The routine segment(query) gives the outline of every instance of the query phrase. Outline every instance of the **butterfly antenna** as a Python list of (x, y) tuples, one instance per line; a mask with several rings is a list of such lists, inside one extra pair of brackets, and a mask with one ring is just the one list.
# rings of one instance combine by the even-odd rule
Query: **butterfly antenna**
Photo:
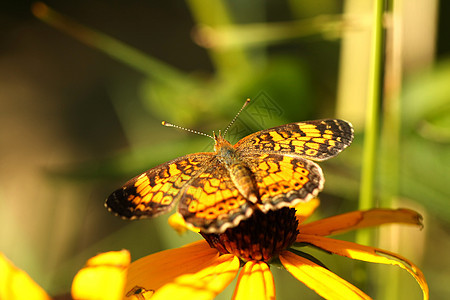
[(206, 136), (214, 140), (214, 137), (205, 133), (201, 132), (191, 129), (186, 128), (176, 125), (169, 123), (165, 121), (162, 121), (162, 125), (168, 127), (172, 127), (183, 130), (196, 134)]
[(233, 119), (229, 124), (224, 131), (223, 137), (224, 136), (225, 136), (228, 130), (234, 123), (237, 119), (240, 114), (244, 109), (250, 102), (251, 101), (249, 97), (244, 104)]

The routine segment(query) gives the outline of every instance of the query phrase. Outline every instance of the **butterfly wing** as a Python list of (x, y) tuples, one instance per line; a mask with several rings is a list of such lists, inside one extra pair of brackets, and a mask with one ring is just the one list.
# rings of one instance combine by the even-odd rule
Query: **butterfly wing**
[(300, 157), (294, 157), (277, 154), (269, 154), (257, 155), (247, 154), (242, 157), (253, 173), (256, 184), (259, 194), (260, 202), (258, 203), (259, 209), (266, 213), (269, 210), (276, 210), (285, 207), (291, 207), (301, 202), (305, 202), (317, 196), (319, 192), (323, 189), (324, 181), (322, 170), (316, 163)]
[(234, 147), (239, 150), (246, 152), (271, 153), (275, 153), (300, 156), (311, 160), (320, 161), (328, 159), (335, 156), (349, 145), (350, 145), (353, 139), (353, 129), (351, 124), (347, 121), (336, 119), (328, 119), (324, 120), (317, 120), (294, 123), (284, 125), (260, 131), (250, 135), (239, 141)]
[(191, 181), (181, 197), (178, 209), (180, 214), (182, 215), (187, 223), (199, 228), (204, 232), (211, 233), (219, 233), (223, 232), (228, 228), (236, 226), (240, 221), (249, 217), (253, 211), (252, 205), (241, 195), (236, 187), (231, 180), (229, 172), (217, 158), (194, 179)]
[[(124, 218), (132, 219), (156, 216), (169, 210), (180, 200), (179, 209), (187, 223), (200, 228), (205, 232), (222, 232), (228, 228), (236, 226), (240, 221), (247, 218), (253, 213), (254, 203), (248, 201), (241, 195), (231, 179), (229, 172), (214, 153), (198, 153), (182, 157), (156, 167), (130, 180), (121, 188), (112, 193), (105, 202), (109, 210)], [(307, 201), (318, 194), (323, 187), (324, 180), (320, 166), (306, 159), (324, 160), (336, 155), (351, 143), (353, 138), (353, 130), (350, 123), (340, 120), (318, 120), (284, 125), (255, 133), (244, 138), (234, 146), (253, 173), (260, 200), (257, 204), (262, 211), (294, 205), (301, 201)]]
[(171, 210), (190, 181), (197, 176), (213, 157), (213, 153), (195, 153), (175, 159), (169, 162), (160, 165), (149, 170), (142, 174), (137, 176), (125, 183), (123, 187), (116, 190), (107, 198), (105, 205), (110, 211), (123, 218), (128, 219), (135, 219), (156, 216)]

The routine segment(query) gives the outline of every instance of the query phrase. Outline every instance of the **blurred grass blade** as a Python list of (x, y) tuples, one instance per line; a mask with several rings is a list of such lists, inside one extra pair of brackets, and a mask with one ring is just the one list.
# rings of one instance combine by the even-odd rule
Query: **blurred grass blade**
[(196, 29), (194, 38), (198, 44), (206, 48), (211, 48), (215, 50), (223, 50), (228, 48), (241, 47), (254, 47), (263, 46), (286, 42), (295, 39), (318, 35), (329, 39), (338, 38), (343, 30), (352, 29), (361, 29), (361, 22), (355, 19), (343, 19), (342, 15), (321, 15), (316, 17), (304, 20), (299, 20), (288, 22), (258, 23), (222, 26), (218, 26), (214, 28), (207, 26), (201, 26)]
[[(215, 28), (218, 26), (224, 26), (233, 25), (234, 23), (233, 19), (228, 9), (225, 1), (221, 0), (211, 0), (207, 1), (201, 0), (188, 0), (187, 3), (196, 22), (200, 26), (205, 26)], [(231, 77), (235, 76), (236, 72), (242, 70), (248, 70), (251, 66), (250, 60), (245, 50), (245, 48), (241, 45), (235, 47), (231, 50), (225, 51), (218, 51), (210, 50), (209, 53), (217, 71), (221, 75), (225, 77)]]
[(122, 42), (107, 35), (84, 26), (52, 9), (42, 2), (35, 2), (32, 7), (32, 12), (37, 18), (71, 36), (91, 47), (96, 48), (113, 58), (150, 77), (170, 85), (177, 85), (181, 83), (189, 83), (190, 81), (186, 75), (180, 71), (160, 61), (149, 56), (138, 50), (123, 43)]

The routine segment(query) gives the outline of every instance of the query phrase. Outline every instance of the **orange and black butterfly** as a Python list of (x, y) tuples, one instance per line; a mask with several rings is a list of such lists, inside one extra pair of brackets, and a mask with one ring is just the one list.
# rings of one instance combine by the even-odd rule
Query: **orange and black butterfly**
[(353, 128), (349, 122), (337, 119), (326, 119), (287, 124), (257, 132), (243, 138), (232, 146), (221, 134), (212, 136), (215, 142), (214, 152), (203, 152), (186, 155), (157, 166), (130, 180), (122, 187), (113, 192), (106, 200), (106, 205), (109, 210), (125, 219), (135, 219), (156, 216), (169, 211), (178, 203), (178, 211), (188, 223), (207, 233), (222, 233), (228, 228), (237, 226), (241, 220), (249, 218), (255, 210), (267, 211), (295, 205), (300, 202), (305, 202), (316, 196), (323, 189), (324, 179), (321, 168), (314, 161), (322, 161), (333, 157), (350, 145), (353, 139)]

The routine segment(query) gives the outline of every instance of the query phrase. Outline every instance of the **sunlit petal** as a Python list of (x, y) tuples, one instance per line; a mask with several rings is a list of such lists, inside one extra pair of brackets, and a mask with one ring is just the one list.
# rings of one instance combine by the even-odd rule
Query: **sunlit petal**
[(313, 213), (320, 204), (320, 200), (318, 198), (314, 198), (307, 202), (301, 202), (296, 205), (295, 206), (296, 212), (296, 216), (299, 222), (299, 224), (302, 223), (308, 219)]
[(146, 256), (131, 263), (128, 272), (128, 278), (124, 293), (128, 295), (130, 291), (139, 287), (151, 291), (155, 291), (165, 284), (170, 282), (180, 275), (199, 272), (218, 258), (219, 254), (217, 250), (210, 247), (206, 241), (202, 240), (197, 242), (192, 243), (180, 248), (172, 249), (160, 252)]
[(375, 263), (396, 265), (406, 270), (417, 280), (423, 291), (424, 299), (429, 299), (429, 290), (423, 274), (420, 269), (411, 262), (401, 256), (391, 252), (373, 247), (365, 246), (350, 242), (339, 240), (313, 235), (301, 235), (299, 242), (311, 244), (330, 252), (336, 254), (354, 259)]
[(99, 300), (103, 299), (107, 300), (122, 299), (123, 291), (125, 284), (127, 272), (126, 271), (130, 261), (130, 253), (126, 250), (110, 252), (100, 254), (88, 260), (85, 267), (78, 272), (73, 280), (72, 289), (72, 295), (73, 299), (94, 299)]
[(188, 230), (190, 230), (197, 233), (201, 230), (200, 229), (189, 224), (187, 224), (181, 214), (177, 212), (177, 213), (174, 214), (170, 216), (168, 222), (171, 227), (176, 230), (179, 234), (183, 234), (184, 233)]
[(267, 264), (264, 262), (248, 261), (244, 266), (239, 275), (235, 291), (233, 296), (233, 300), (243, 300), (252, 299), (256, 300), (261, 299), (275, 299), (275, 289), (274, 280), (271, 272)]
[(50, 300), (50, 298), (42, 288), (32, 280), (30, 276), (25, 272), (21, 270), (16, 267), (0, 252), (0, 299), (23, 300), (33, 299), (40, 300)]
[(311, 234), (323, 236), (339, 234), (352, 230), (369, 227), (383, 225), (381, 224), (396, 223), (418, 225), (422, 226), (421, 220), (422, 218), (417, 212), (407, 209), (373, 209), (365, 211), (356, 211), (335, 216), (323, 219), (306, 224), (300, 224), (299, 227), (300, 234)]
[(229, 254), (225, 254), (208, 263), (208, 265), (198, 272), (193, 274), (182, 275), (176, 278), (171, 282), (158, 289), (151, 299), (153, 300), (164, 299), (181, 299), (185, 300), (190, 299), (201, 300), (212, 299), (218, 294), (225, 289), (228, 284), (235, 278), (240, 266), (239, 260), (236, 256)]
[(372, 299), (356, 287), (330, 271), (302, 257), (296, 255), (288, 251), (284, 251), (280, 256), (280, 260), (284, 267), (296, 278), (314, 291), (322, 297), (326, 299), (346, 300), (359, 299)]

